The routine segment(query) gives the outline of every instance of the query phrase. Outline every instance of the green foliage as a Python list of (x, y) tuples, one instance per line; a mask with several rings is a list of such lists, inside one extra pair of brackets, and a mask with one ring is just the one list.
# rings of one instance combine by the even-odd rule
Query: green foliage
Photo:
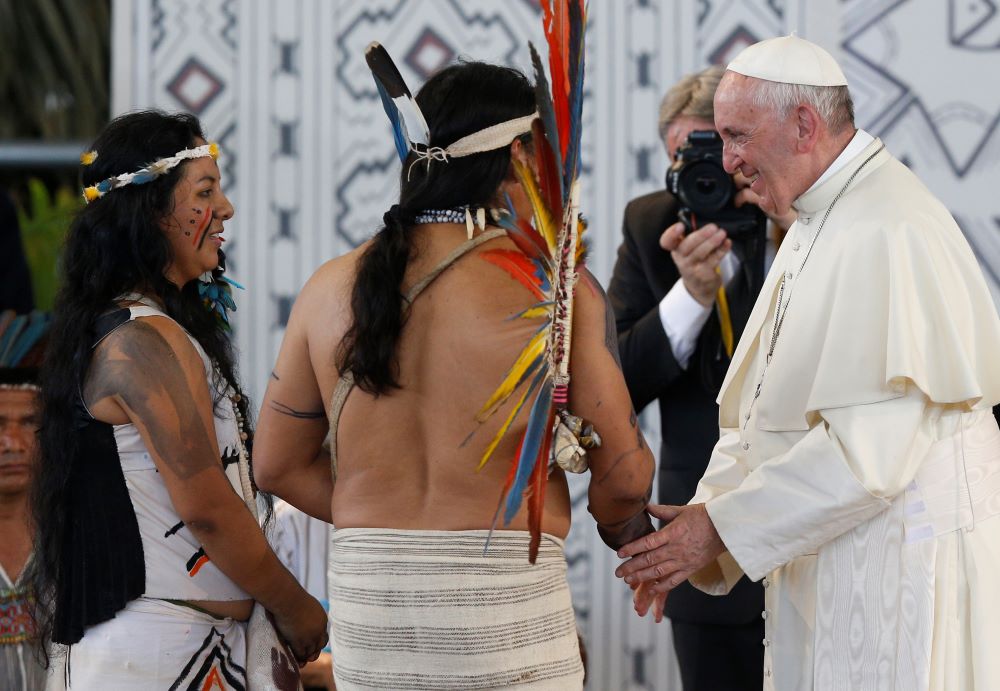
[(82, 198), (67, 187), (60, 187), (52, 196), (42, 181), (33, 178), (28, 181), (28, 200), (27, 209), (18, 209), (18, 216), (26, 256), (31, 272), (36, 308), (47, 312), (52, 309), (57, 288), (59, 258), (65, 236), (72, 218), (83, 205)]
[(110, 0), (0, 0), (0, 101), (5, 105), (0, 110), (0, 139), (31, 139), (60, 140), (91, 139), (107, 120), (110, 97)]

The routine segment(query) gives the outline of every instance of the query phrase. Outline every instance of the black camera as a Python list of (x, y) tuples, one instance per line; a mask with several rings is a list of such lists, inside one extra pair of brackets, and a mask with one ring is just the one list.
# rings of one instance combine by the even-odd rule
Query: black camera
[(713, 223), (726, 230), (730, 239), (737, 240), (764, 229), (766, 220), (763, 212), (754, 204), (745, 204), (740, 207), (734, 206), (734, 199), (737, 189), (732, 177), (723, 169), (723, 146), (721, 138), (717, 132), (712, 130), (691, 131), (685, 144), (678, 149), (673, 165), (668, 169), (666, 177), (667, 188), (682, 203), (678, 216), (689, 234), (694, 228)]

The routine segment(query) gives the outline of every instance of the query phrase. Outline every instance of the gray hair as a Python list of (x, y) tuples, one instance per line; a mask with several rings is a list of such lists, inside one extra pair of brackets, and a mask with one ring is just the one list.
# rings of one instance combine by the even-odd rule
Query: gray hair
[(751, 101), (755, 107), (767, 108), (783, 117), (800, 104), (806, 103), (812, 106), (833, 133), (838, 133), (847, 127), (854, 127), (854, 109), (852, 100), (847, 86), (816, 86), (782, 83), (759, 79), (752, 80)]
[(658, 129), (661, 139), (666, 142), (668, 129), (671, 122), (679, 117), (686, 116), (694, 117), (714, 122), (714, 94), (725, 71), (722, 66), (713, 66), (698, 72), (687, 75), (668, 90), (661, 103), (658, 120)]

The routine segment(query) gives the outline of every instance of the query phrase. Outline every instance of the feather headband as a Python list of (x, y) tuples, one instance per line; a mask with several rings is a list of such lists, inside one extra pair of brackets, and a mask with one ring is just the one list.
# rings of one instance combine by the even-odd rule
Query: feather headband
[[(160, 159), (133, 173), (126, 173), (111, 177), (87, 187), (83, 191), (84, 200), (89, 203), (103, 196), (110, 191), (129, 184), (145, 184), (166, 173), (185, 160), (209, 156), (214, 159), (218, 158), (219, 148), (217, 143), (213, 142), (200, 146), (183, 150), (171, 156)], [(81, 157), (81, 162), (84, 166), (92, 164), (98, 155), (96, 151), (86, 152)]]
[(365, 55), (386, 113), (393, 128), (394, 140), (401, 163), (412, 152), (416, 156), (410, 167), (423, 160), (429, 165), (434, 160), (445, 162), (450, 158), (461, 157), (494, 150), (507, 146), (517, 137), (531, 132), (532, 122), (539, 116), (537, 112), (490, 126), (459, 139), (446, 147), (429, 146), (430, 134), (426, 120), (397, 68), (385, 48), (377, 42), (373, 42), (366, 48)]
[(416, 158), (411, 162), (407, 177), (409, 180), (409, 170), (420, 161), (426, 161), (428, 166), (432, 160), (447, 162), (449, 158), (462, 157), (494, 150), (508, 146), (516, 138), (531, 131), (533, 121), (539, 116), (537, 111), (529, 115), (502, 122), (488, 127), (461, 138), (444, 148), (413, 144), (411, 150)]

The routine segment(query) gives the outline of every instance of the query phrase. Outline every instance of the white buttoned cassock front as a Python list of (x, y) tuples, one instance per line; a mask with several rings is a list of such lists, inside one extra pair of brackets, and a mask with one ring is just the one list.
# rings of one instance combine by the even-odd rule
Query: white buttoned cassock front
[[(1000, 321), (973, 253), (951, 216), (911, 172), (874, 140), (796, 201), (799, 218), (783, 242), (746, 327), (720, 393), (720, 439), (692, 503), (703, 502), (728, 551), (690, 579), (696, 587), (713, 594), (727, 593), (743, 573), (765, 583), (765, 688), (786, 691), (848, 689), (852, 691), (1000, 689), (1000, 585), (1000, 433), (989, 409), (1000, 400)], [(768, 364), (779, 294), (787, 312)]]

